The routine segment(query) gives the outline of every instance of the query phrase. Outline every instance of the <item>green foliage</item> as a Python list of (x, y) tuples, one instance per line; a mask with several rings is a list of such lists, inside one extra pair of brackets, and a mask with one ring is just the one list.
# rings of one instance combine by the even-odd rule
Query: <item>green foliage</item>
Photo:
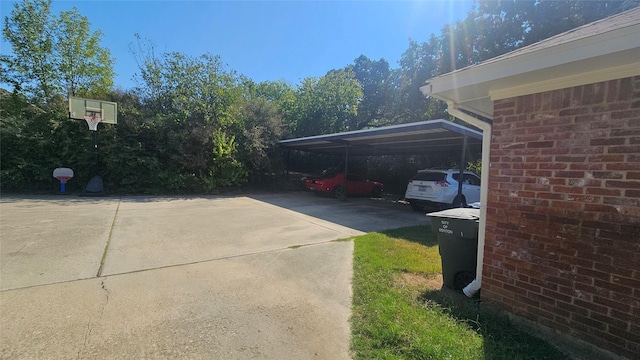
[(278, 171), (282, 168), (282, 158), (277, 143), (282, 138), (284, 127), (280, 113), (276, 104), (263, 98), (258, 98), (245, 101), (241, 107), (239, 119), (242, 124), (242, 130), (238, 137), (242, 146), (239, 152), (243, 163), (250, 168), (250, 178), (255, 181), (262, 181), (265, 174), (271, 174)]
[(355, 119), (357, 114), (358, 103), (362, 96), (362, 90), (352, 70), (330, 70), (326, 75), (320, 78), (305, 78), (297, 90), (292, 122), (294, 126), (296, 136), (306, 136), (317, 135), (356, 129)]
[(221, 187), (226, 187), (241, 183), (246, 177), (247, 173), (244, 165), (237, 160), (234, 156), (236, 152), (235, 136), (229, 136), (221, 131), (214, 132), (213, 151), (213, 165), (210, 171), (209, 176), (206, 180), (207, 190), (214, 190)]
[(354, 60), (354, 64), (350, 67), (362, 89), (362, 98), (358, 105), (358, 111), (351, 127), (352, 131), (370, 127), (378, 127), (390, 124), (389, 119), (391, 103), (391, 90), (389, 81), (391, 72), (388, 62), (384, 59), (376, 61), (372, 60), (362, 55)]
[(482, 160), (480, 159), (476, 159), (476, 160), (468, 162), (466, 168), (471, 171), (479, 175), (481, 175), (482, 169)]
[(91, 32), (89, 20), (75, 10), (62, 12), (59, 16), (51, 15), (51, 0), (25, 0), (21, 3), (15, 3), (11, 16), (6, 18), (3, 30), (3, 36), (11, 45), (14, 55), (2, 57), (4, 75), (2, 81), (10, 84), (18, 91), (26, 95), (32, 104), (39, 106), (55, 101), (56, 96), (99, 94), (104, 94), (112, 88), (114, 73), (112, 68), (114, 60), (111, 58), (109, 50), (100, 46), (101, 31)]
[(72, 96), (94, 97), (104, 95), (112, 88), (114, 75), (113, 66), (114, 61), (108, 49), (100, 47), (100, 41), (103, 34), (99, 31), (91, 32), (89, 20), (84, 16), (78, 13), (77, 8), (62, 12), (55, 24), (57, 39), (55, 55), (58, 59), (58, 65), (63, 82), (65, 93)]

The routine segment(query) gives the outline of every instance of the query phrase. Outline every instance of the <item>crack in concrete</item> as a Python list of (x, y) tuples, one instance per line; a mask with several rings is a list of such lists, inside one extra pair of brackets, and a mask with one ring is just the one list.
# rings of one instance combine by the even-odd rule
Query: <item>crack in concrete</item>
[(98, 271), (96, 275), (97, 277), (101, 276), (103, 271), (106, 259), (114, 229), (116, 220), (118, 215), (119, 209), (121, 203), (121, 199), (119, 199), (109, 232), (103, 253), (100, 263)]
[[(86, 330), (82, 347), (79, 349), (77, 357), (78, 360), (82, 359), (82, 356), (87, 347), (87, 345), (93, 329), (91, 325), (93, 317), (90, 317), (87, 323)], [(100, 288), (105, 292), (105, 300), (98, 317), (97, 324), (102, 319), (105, 309), (109, 302), (110, 293), (105, 284), (106, 277), (101, 280)]]

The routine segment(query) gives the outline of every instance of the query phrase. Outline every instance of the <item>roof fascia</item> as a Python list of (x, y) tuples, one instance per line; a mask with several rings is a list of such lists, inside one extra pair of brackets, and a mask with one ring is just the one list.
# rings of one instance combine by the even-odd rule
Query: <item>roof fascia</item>
[(449, 91), (462, 87), (478, 85), (508, 77), (515, 76), (551, 67), (640, 47), (640, 24), (593, 35), (588, 37), (567, 42), (554, 46), (511, 56), (504, 56), (433, 78), (428, 82), (428, 86), (423, 87), (427, 94), (433, 96), (438, 93)]
[(640, 75), (640, 62), (637, 63), (602, 69), (585, 73), (575, 74), (564, 77), (559, 77), (512, 87), (502, 88), (488, 92), (491, 100), (497, 100), (514, 97), (566, 88), (607, 81), (611, 80), (636, 76)]

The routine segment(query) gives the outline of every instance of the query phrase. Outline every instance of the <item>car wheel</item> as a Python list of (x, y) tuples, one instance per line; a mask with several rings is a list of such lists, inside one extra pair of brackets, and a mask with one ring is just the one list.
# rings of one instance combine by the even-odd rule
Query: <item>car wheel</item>
[(423, 206), (418, 205), (414, 203), (410, 203), (412, 210), (418, 212), (418, 211), (422, 211), (423, 210)]
[(382, 189), (381, 188), (376, 186), (372, 189), (371, 194), (374, 197), (380, 197), (382, 193)]
[(452, 205), (454, 208), (463, 207), (467, 207), (467, 204), (466, 199), (464, 195), (460, 196), (459, 197), (457, 194), (452, 203)]
[(335, 198), (336, 198), (340, 200), (344, 200), (346, 197), (342, 186), (335, 186), (332, 191)]

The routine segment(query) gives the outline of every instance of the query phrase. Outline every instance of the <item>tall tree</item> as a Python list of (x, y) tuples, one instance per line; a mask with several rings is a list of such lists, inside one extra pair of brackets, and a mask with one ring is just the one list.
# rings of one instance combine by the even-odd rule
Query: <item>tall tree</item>
[(62, 12), (55, 26), (57, 40), (55, 53), (58, 57), (57, 61), (65, 92), (71, 96), (86, 96), (90, 94), (97, 95), (105, 93), (113, 87), (114, 72), (113, 67), (114, 61), (110, 54), (109, 50), (100, 46), (102, 32), (98, 31), (92, 32), (87, 18), (79, 13), (75, 7), (71, 10)]
[(37, 103), (44, 103), (60, 90), (57, 71), (53, 57), (55, 38), (51, 26), (54, 22), (50, 8), (51, 0), (40, 0), (32, 1), (26, 0), (22, 3), (16, 3), (10, 17), (5, 17), (5, 22), (3, 30), (3, 36), (12, 46), (13, 56), (3, 56), (3, 81), (12, 84), (18, 91), (27, 94), (31, 100)]
[(368, 57), (362, 55), (354, 60), (354, 64), (350, 66), (357, 80), (361, 84), (363, 96), (358, 106), (358, 112), (354, 120), (354, 130), (385, 125), (389, 123), (388, 114), (390, 102), (389, 99), (389, 88), (391, 71), (388, 63), (384, 58), (377, 61), (369, 59)]
[(284, 81), (268, 81), (256, 83), (246, 77), (242, 79), (245, 100), (253, 100), (262, 99), (267, 101), (271, 104), (275, 106), (281, 118), (283, 125), (281, 132), (281, 136), (286, 136), (292, 131), (295, 122), (294, 117), (294, 113), (296, 93), (292, 86)]
[(317, 135), (357, 129), (356, 119), (358, 104), (362, 96), (362, 90), (352, 70), (339, 69), (330, 71), (324, 76), (320, 78), (305, 78), (296, 91), (295, 118), (295, 132), (297, 136), (306, 136)]
[(51, 15), (51, 0), (25, 0), (21, 3), (16, 3), (10, 17), (6, 17), (2, 35), (12, 46), (13, 54), (2, 57), (4, 73), (3, 82), (11, 84), (16, 90), (25, 94), (33, 104), (48, 104), (58, 95), (85, 95), (91, 93), (98, 94), (103, 93), (112, 88), (114, 75), (113, 68), (114, 61), (108, 49), (100, 46), (102, 33), (98, 31), (92, 32), (87, 18), (78, 13), (77, 9), (62, 12), (59, 16)]
[(394, 71), (392, 75), (393, 92), (392, 107), (392, 114), (394, 123), (405, 123), (439, 118), (443, 117), (444, 107), (439, 102), (424, 97), (420, 90), (427, 80), (435, 75), (440, 61), (438, 50), (440, 39), (432, 34), (429, 42), (421, 43), (411, 40), (409, 47), (402, 55), (399, 63), (401, 68)]

